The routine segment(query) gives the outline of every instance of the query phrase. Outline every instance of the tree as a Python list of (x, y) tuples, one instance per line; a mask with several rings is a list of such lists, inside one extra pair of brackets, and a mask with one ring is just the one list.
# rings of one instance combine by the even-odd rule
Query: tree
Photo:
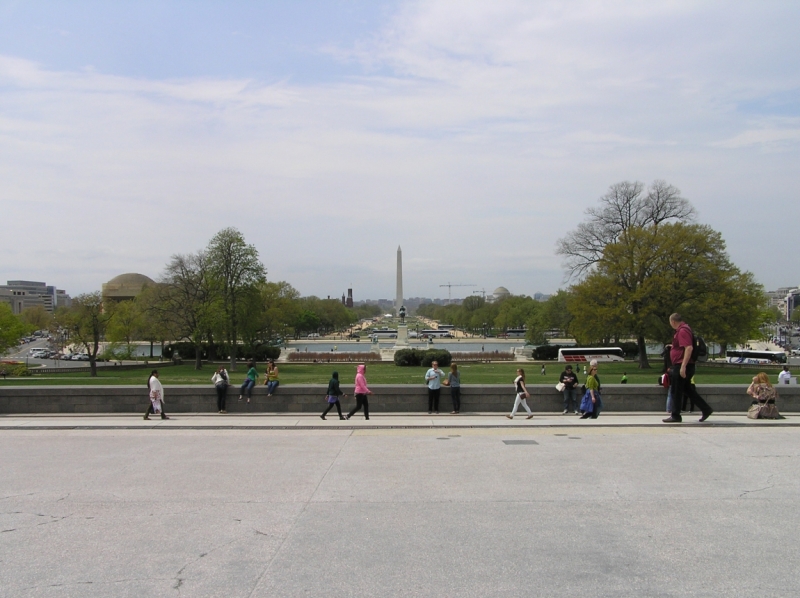
[(130, 356), (132, 342), (138, 339), (138, 335), (141, 330), (143, 321), (142, 314), (139, 304), (134, 300), (124, 300), (108, 306), (109, 311), (112, 317), (107, 330), (107, 339), (115, 343), (124, 342), (126, 346), (126, 354)]
[(48, 330), (52, 328), (54, 322), (53, 315), (40, 305), (39, 305), (23, 310), (20, 316), (21, 320), (26, 324), (30, 326), (32, 330)]
[(89, 356), (92, 377), (97, 376), (96, 361), (99, 345), (105, 334), (112, 316), (110, 310), (104, 310), (101, 292), (83, 294), (73, 299), (71, 307), (57, 310), (56, 315), (56, 320), (61, 326), (69, 331), (72, 341), (84, 347)]
[(230, 345), (230, 370), (234, 371), (236, 363), (237, 347), (240, 328), (240, 308), (245, 296), (251, 292), (256, 285), (266, 280), (266, 270), (259, 260), (258, 252), (254, 246), (246, 244), (241, 233), (234, 228), (226, 228), (217, 233), (210, 241), (207, 252), (212, 280), (221, 297), (225, 320), (224, 333)]
[(17, 345), (20, 339), (25, 335), (28, 330), (28, 326), (23, 323), (19, 317), (14, 314), (10, 305), (4, 302), (0, 302), (0, 355), (3, 355), (8, 349)]
[[(572, 288), (573, 296), (568, 305), (575, 318), (571, 327), (579, 341), (602, 340), (629, 334), (635, 336), (639, 353), (639, 368), (648, 368), (645, 338), (666, 340), (672, 336), (667, 317), (678, 310), (696, 327), (704, 321), (704, 332), (710, 339), (721, 339), (756, 327), (759, 309), (738, 311), (736, 302), (722, 319), (711, 313), (722, 309), (722, 303), (749, 300), (749, 296), (763, 295), (763, 290), (752, 281), (751, 275), (742, 273), (729, 261), (721, 235), (707, 226), (678, 223), (630, 227), (613, 243), (607, 245), (595, 268), (583, 281)], [(736, 289), (740, 289), (734, 297), (729, 296)]]
[(212, 329), (214, 323), (218, 318), (219, 296), (215, 294), (211, 273), (210, 263), (206, 252), (201, 251), (195, 254), (173, 256), (167, 265), (160, 284), (156, 287), (154, 300), (151, 305), (151, 309), (158, 314), (158, 318), (169, 323), (174, 333), (174, 339), (192, 342), (195, 348), (195, 369), (202, 369), (201, 352), (201, 344)]
[(664, 181), (656, 180), (650, 186), (646, 194), (644, 183), (625, 181), (612, 185), (607, 193), (600, 198), (600, 206), (586, 209), (587, 220), (579, 224), (577, 228), (558, 241), (557, 253), (565, 257), (564, 266), (570, 278), (580, 278), (588, 274), (602, 258), (607, 246), (617, 242), (625, 231), (633, 227), (644, 228), (670, 221), (691, 222), (695, 215), (695, 210), (688, 200), (680, 196), (680, 190)]

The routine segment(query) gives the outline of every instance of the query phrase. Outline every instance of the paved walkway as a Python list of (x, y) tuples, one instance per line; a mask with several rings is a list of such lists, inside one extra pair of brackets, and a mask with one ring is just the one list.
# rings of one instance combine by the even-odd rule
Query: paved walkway
[[(530, 420), (518, 415), (511, 421), (504, 414), (484, 413), (454, 415), (446, 414), (437, 415), (398, 413), (378, 413), (365, 420), (362, 414), (356, 414), (351, 420), (341, 421), (335, 413), (323, 422), (318, 415), (293, 413), (287, 414), (264, 413), (260, 414), (212, 414), (178, 413), (170, 416), (169, 421), (151, 417), (150, 421), (133, 414), (67, 414), (49, 415), (41, 414), (0, 416), (0, 429), (149, 429), (353, 429), (462, 428), (503, 428), (658, 427), (668, 427), (661, 421), (667, 414), (657, 413), (625, 413), (603, 414), (596, 420), (581, 420), (577, 415), (537, 414)], [(788, 413), (783, 420), (750, 420), (742, 413), (715, 413), (704, 423), (698, 423), (699, 414), (685, 414), (682, 424), (670, 424), (677, 427), (722, 427), (757, 426), (800, 427), (800, 414)]]

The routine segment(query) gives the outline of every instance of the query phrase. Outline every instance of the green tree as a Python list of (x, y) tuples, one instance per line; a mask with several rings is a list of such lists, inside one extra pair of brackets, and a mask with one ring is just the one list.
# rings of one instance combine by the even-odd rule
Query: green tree
[(100, 291), (80, 295), (74, 299), (70, 307), (57, 310), (56, 315), (56, 321), (63, 328), (67, 329), (73, 342), (84, 347), (89, 356), (91, 373), (92, 378), (97, 376), (96, 360), (100, 342), (104, 337), (112, 317), (111, 310), (104, 310), (102, 298)]
[(49, 330), (53, 328), (54, 320), (53, 315), (40, 305), (39, 305), (23, 310), (20, 316), (21, 320), (33, 330)]
[(130, 355), (133, 341), (137, 340), (142, 327), (143, 321), (141, 310), (139, 304), (134, 300), (125, 300), (108, 305), (108, 309), (112, 317), (109, 323), (106, 336), (109, 341), (116, 343), (125, 342), (126, 350), (126, 354)]
[(607, 245), (594, 270), (580, 283), (573, 287), (573, 298), (567, 303), (573, 315), (572, 330), (580, 342), (618, 338), (622, 335), (633, 335), (637, 341), (640, 368), (648, 368), (645, 338), (665, 340), (672, 336), (667, 317), (678, 310), (696, 329), (699, 322), (704, 322), (704, 334), (711, 339), (740, 334), (757, 326), (758, 309), (741, 312), (731, 309), (729, 319), (737, 320), (734, 333), (731, 321), (724, 324), (710, 312), (729, 299), (728, 294), (739, 288), (738, 300), (759, 288), (748, 274), (743, 274), (729, 261), (721, 235), (707, 226), (677, 223), (629, 227), (614, 243)]
[(259, 260), (258, 252), (254, 246), (246, 244), (241, 233), (234, 228), (226, 228), (217, 233), (210, 241), (207, 252), (214, 287), (220, 293), (224, 317), (224, 333), (231, 349), (230, 364), (231, 371), (235, 370), (239, 334), (241, 325), (241, 308), (245, 297), (252, 293), (256, 286), (266, 281), (266, 270)]
[(29, 328), (26, 324), (23, 323), (19, 317), (14, 314), (10, 305), (4, 302), (0, 302), (0, 355), (2, 355), (10, 348), (16, 346), (21, 338), (25, 335)]

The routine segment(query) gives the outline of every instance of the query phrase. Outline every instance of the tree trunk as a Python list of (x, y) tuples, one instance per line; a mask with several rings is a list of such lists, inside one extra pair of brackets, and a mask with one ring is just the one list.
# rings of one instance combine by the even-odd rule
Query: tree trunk
[(724, 359), (727, 355), (727, 342), (720, 342), (720, 352), (719, 357)]
[(196, 352), (195, 361), (195, 370), (202, 370), (201, 351), (202, 347), (201, 344), (196, 344), (195, 347), (195, 354)]
[(230, 354), (230, 370), (231, 372), (235, 370), (237, 353), (236, 338), (235, 332), (231, 335)]
[(154, 355), (153, 356), (154, 342), (152, 339), (150, 342), (150, 358), (152, 359)]
[(648, 360), (646, 350), (646, 345), (645, 338), (641, 335), (637, 337), (637, 345), (639, 353), (639, 369), (650, 369), (651, 367)]

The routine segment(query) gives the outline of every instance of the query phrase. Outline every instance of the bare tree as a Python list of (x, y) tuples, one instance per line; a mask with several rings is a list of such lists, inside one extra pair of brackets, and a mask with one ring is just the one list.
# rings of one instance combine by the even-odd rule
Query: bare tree
[(694, 219), (695, 211), (691, 203), (680, 195), (680, 190), (662, 180), (655, 180), (645, 192), (645, 185), (640, 182), (625, 181), (612, 185), (609, 190), (599, 201), (600, 205), (586, 209), (587, 220), (579, 224), (577, 228), (558, 241), (557, 253), (565, 257), (564, 266), (569, 278), (583, 278), (600, 259), (607, 245), (615, 243), (625, 231), (633, 227), (657, 226), (664, 221), (690, 222)]
[(211, 329), (217, 300), (213, 288), (208, 258), (203, 250), (195, 254), (183, 255), (174, 255), (166, 267), (161, 284), (157, 289), (156, 297), (150, 308), (170, 324), (177, 337), (193, 343), (195, 347), (195, 369), (201, 369), (201, 342)]

